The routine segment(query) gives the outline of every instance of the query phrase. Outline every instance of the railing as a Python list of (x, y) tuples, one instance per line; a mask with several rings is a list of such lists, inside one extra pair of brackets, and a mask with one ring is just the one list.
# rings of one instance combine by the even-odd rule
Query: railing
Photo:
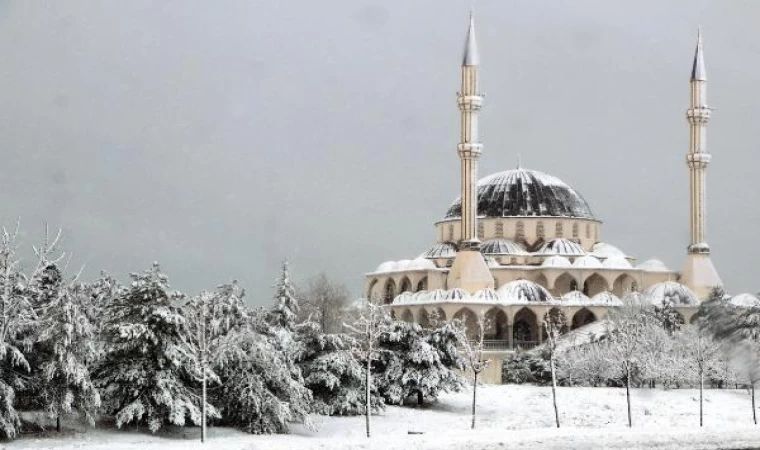
[(484, 340), (483, 345), (484, 350), (493, 351), (505, 351), (521, 349), (522, 350), (528, 350), (538, 346), (541, 343), (537, 341), (514, 341), (510, 346), (510, 342), (506, 340)]

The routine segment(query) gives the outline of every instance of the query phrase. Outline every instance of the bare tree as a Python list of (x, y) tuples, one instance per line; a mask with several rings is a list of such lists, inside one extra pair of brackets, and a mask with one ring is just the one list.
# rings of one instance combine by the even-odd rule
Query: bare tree
[(366, 434), (368, 438), (371, 436), (371, 400), (372, 378), (371, 374), (373, 357), (376, 355), (376, 345), (379, 336), (383, 331), (390, 318), (388, 313), (387, 308), (370, 299), (366, 299), (361, 304), (357, 306), (355, 313), (357, 318), (352, 324), (345, 324), (343, 326), (358, 336), (357, 341), (363, 345), (355, 349), (355, 352), (359, 354), (366, 362), (365, 373), (365, 414)]
[(300, 302), (299, 321), (313, 321), (319, 325), (323, 333), (335, 333), (339, 331), (341, 315), (343, 309), (347, 304), (349, 296), (347, 288), (344, 285), (336, 283), (327, 278), (325, 274), (322, 273), (309, 280), (306, 289), (299, 296)]
[(455, 331), (461, 346), (466, 362), (466, 368), (472, 371), (473, 375), (472, 419), (471, 428), (474, 429), (476, 420), (476, 400), (478, 380), (479, 374), (488, 367), (489, 361), (483, 357), (484, 351), (484, 341), (486, 325), (485, 313), (481, 312), (477, 315), (476, 330), (471, 330), (476, 333), (476, 340), (470, 340), (466, 324), (457, 319), (459, 325), (455, 327)]
[(555, 416), (556, 427), (560, 429), (560, 422), (559, 418), (556, 394), (556, 357), (557, 341), (560, 336), (566, 332), (567, 328), (566, 316), (562, 310), (557, 308), (553, 308), (543, 316), (543, 322), (547, 335), (546, 346), (549, 352), (549, 359), (552, 382), (552, 397)]
[(700, 427), (703, 426), (704, 396), (704, 382), (706, 373), (717, 373), (720, 364), (719, 355), (722, 346), (709, 335), (695, 326), (689, 325), (683, 327), (674, 335), (675, 343), (673, 354), (677, 357), (683, 357), (683, 363), (672, 364), (673, 369), (689, 384), (699, 384), (699, 419)]

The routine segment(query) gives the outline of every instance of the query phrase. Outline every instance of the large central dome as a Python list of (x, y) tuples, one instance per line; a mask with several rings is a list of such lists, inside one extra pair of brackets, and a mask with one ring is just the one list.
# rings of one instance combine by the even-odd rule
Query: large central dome
[[(530, 216), (569, 217), (595, 219), (590, 207), (580, 194), (556, 177), (537, 171), (522, 169), (516, 169), (493, 174), (480, 180), (477, 185), (477, 215), (483, 217), (509, 217)], [(457, 199), (448, 210), (445, 218), (455, 218), (461, 216), (461, 199)]]

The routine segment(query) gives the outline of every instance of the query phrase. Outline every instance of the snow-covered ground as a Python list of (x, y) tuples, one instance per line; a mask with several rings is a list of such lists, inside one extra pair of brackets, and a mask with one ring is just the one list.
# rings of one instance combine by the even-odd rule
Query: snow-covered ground
[[(211, 428), (206, 448), (261, 450), (295, 449), (302, 450), (382, 449), (387, 450), (436, 449), (617, 449), (630, 448), (653, 449), (743, 449), (760, 447), (760, 426), (753, 425), (750, 398), (745, 390), (706, 390), (705, 427), (700, 429), (698, 421), (698, 390), (633, 390), (633, 429), (626, 428), (625, 389), (601, 388), (559, 388), (558, 396), (562, 426), (558, 431), (554, 426), (550, 388), (529, 386), (487, 386), (479, 389), (477, 430), (470, 430), (470, 397), (468, 392), (445, 395), (436, 403), (423, 408), (388, 407), (383, 413), (372, 418), (372, 439), (365, 438), (364, 417), (331, 418), (315, 417), (319, 431), (310, 431), (296, 425), (291, 435), (255, 436), (224, 428)], [(188, 450), (203, 447), (194, 440), (199, 436), (197, 429), (166, 431), (154, 435), (137, 430), (94, 429), (84, 433), (67, 430), (62, 437), (53, 432), (40, 436), (27, 436), (7, 444), (8, 449), (76, 448), (113, 450), (134, 449)], [(410, 435), (410, 431), (424, 433)]]

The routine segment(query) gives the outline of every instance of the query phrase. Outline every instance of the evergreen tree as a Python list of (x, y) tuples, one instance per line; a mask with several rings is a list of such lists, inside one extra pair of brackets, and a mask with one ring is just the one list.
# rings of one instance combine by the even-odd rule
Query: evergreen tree
[(289, 263), (285, 260), (282, 265), (282, 272), (275, 285), (275, 306), (269, 313), (269, 321), (273, 326), (283, 328), (288, 331), (294, 331), (296, 322), (296, 317), (299, 310), (298, 302), (295, 296), (295, 290), (290, 280), (290, 276)]
[[(169, 290), (168, 278), (161, 272), (158, 264), (154, 263), (153, 267), (142, 274), (132, 274), (132, 285), (126, 293), (106, 308), (108, 321), (105, 332), (109, 344), (108, 352), (95, 373), (98, 386), (102, 389), (106, 412), (115, 415), (117, 427), (132, 423), (146, 425), (153, 433), (168, 423), (183, 426), (188, 418), (195, 424), (199, 424), (201, 415), (199, 400), (189, 387), (190, 381), (202, 379), (202, 371), (199, 363), (190, 350), (188, 342), (188, 326), (180, 308), (174, 304), (183, 295)], [(216, 414), (216, 409), (209, 407), (212, 414)]]
[(94, 416), (100, 404), (100, 396), (92, 382), (88, 366), (95, 359), (97, 351), (94, 342), (94, 330), (82, 305), (88, 303), (81, 298), (86, 298), (87, 293), (82, 285), (75, 284), (60, 290), (56, 298), (48, 298), (41, 312), (38, 341), (41, 346), (50, 350), (49, 356), (40, 363), (40, 371), (42, 379), (40, 396), (48, 413), (57, 420), (57, 431), (61, 428), (60, 417), (69, 414), (75, 410), (81, 414), (90, 425), (94, 425)]

